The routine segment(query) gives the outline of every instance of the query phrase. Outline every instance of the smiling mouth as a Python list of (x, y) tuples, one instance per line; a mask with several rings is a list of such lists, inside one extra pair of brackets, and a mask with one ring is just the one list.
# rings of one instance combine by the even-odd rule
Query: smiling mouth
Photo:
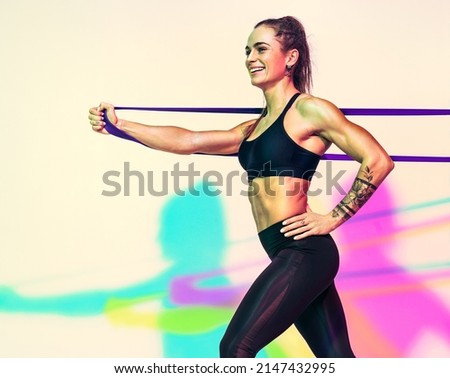
[(256, 73), (257, 72), (263, 71), (265, 69), (262, 67), (254, 67), (256, 68), (252, 68), (248, 71), (252, 74)]

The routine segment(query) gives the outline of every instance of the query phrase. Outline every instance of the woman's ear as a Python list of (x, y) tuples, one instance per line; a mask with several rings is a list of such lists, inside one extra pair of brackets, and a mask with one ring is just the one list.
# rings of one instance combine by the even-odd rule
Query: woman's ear
[(299, 52), (297, 49), (293, 49), (288, 51), (287, 56), (286, 65), (291, 67), (295, 65), (297, 63), (299, 56)]

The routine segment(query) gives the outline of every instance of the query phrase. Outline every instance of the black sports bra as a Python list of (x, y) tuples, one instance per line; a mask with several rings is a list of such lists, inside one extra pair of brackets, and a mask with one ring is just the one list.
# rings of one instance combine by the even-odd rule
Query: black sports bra
[(298, 145), (287, 133), (284, 126), (284, 117), (289, 109), (300, 94), (296, 93), (289, 101), (283, 111), (271, 126), (255, 139), (251, 140), (244, 139), (240, 146), (238, 154), (239, 161), (242, 166), (247, 172), (249, 182), (258, 177), (284, 176), (300, 178), (310, 181), (314, 173), (321, 158), (322, 157)]

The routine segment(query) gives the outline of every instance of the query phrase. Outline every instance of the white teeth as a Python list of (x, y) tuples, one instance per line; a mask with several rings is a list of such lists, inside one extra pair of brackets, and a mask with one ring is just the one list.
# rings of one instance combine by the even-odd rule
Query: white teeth
[(254, 68), (251, 68), (250, 71), (252, 73), (256, 72), (261, 71), (265, 68), (262, 67), (258, 67)]

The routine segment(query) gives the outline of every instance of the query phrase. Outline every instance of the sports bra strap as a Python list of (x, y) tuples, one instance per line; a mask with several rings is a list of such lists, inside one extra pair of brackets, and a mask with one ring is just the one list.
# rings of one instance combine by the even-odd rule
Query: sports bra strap
[(287, 112), (291, 107), (295, 101), (301, 93), (298, 92), (294, 94), (288, 102), (283, 111), (281, 114), (282, 117), (284, 118), (284, 117)]

